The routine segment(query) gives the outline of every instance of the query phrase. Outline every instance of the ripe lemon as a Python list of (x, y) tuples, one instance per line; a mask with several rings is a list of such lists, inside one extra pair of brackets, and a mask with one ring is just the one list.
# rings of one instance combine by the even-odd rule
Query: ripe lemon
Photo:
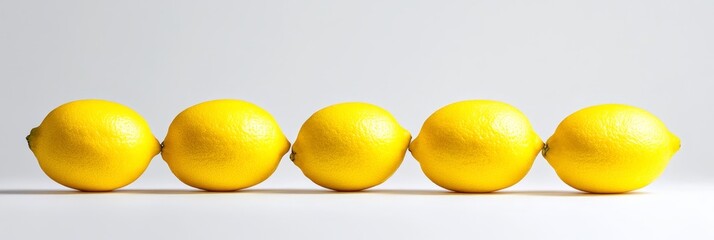
[(102, 100), (78, 100), (61, 105), (48, 114), (39, 127), (33, 129), (27, 139), (30, 148), (36, 157), (42, 170), (52, 179), (58, 183), (68, 187), (83, 191), (110, 191), (128, 185), (139, 177), (147, 167), (151, 159), (159, 153), (160, 149), (159, 143), (153, 135), (146, 121), (137, 113), (131, 109), (118, 103)]
[(290, 144), (273, 117), (266, 111), (258, 106), (248, 102), (237, 100), (224, 99), (204, 102), (190, 107), (178, 114), (170, 125), (167, 135), (163, 143), (162, 156), (176, 177), (187, 185), (197, 188), (210, 191), (233, 191), (253, 186), (267, 179), (275, 170), (280, 160), (288, 151)]
[(560, 123), (552, 137), (549, 138), (543, 151), (543, 155), (559, 176), (566, 184), (583, 191), (595, 193), (620, 193), (639, 189), (649, 184), (663, 172), (669, 160), (680, 147), (680, 139), (672, 134), (659, 119), (647, 111), (631, 106), (619, 104), (603, 104), (582, 109), (567, 117)]
[(524, 114), (514, 107), (502, 102), (486, 100), (469, 100), (450, 104), (434, 112), (424, 123), (419, 134), (410, 146), (410, 150), (415, 159), (419, 162), (423, 171), (427, 177), (437, 185), (450, 190), (460, 192), (493, 192), (514, 185), (522, 179), (530, 169), (535, 158), (542, 148), (543, 142), (534, 131), (529, 121)]
[(393, 116), (387, 111), (377, 106), (365, 103), (352, 102), (333, 105), (320, 110), (315, 113), (302, 125), (292, 151), (291, 158), (307, 177), (320, 186), (338, 191), (358, 191), (375, 186), (385, 181), (393, 174), (402, 162), (411, 138), (410, 133), (399, 125)]

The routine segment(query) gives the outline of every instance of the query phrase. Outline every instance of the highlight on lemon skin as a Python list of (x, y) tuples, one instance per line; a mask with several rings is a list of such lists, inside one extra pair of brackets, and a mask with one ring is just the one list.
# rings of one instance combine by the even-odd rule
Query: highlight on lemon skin
[(235, 191), (253, 186), (267, 179), (276, 169), (281, 159), (289, 150), (290, 144), (272, 115), (255, 104), (240, 100), (228, 99), (221, 99), (200, 103), (190, 107), (178, 114), (170, 125), (167, 135), (163, 143), (162, 156), (172, 172), (179, 180), (190, 186), (209, 191)]
[(556, 172), (560, 179), (571, 187), (585, 192), (596, 193), (623, 193), (643, 188), (655, 180), (665, 169), (669, 161), (680, 148), (680, 139), (668, 130), (664, 124), (654, 115), (642, 109), (632, 106), (621, 104), (603, 104), (585, 108), (575, 112), (564, 119), (558, 126), (554, 133), (548, 140), (542, 154)]
[(41, 168), (47, 176), (56, 182), (67, 187), (83, 191), (111, 191), (127, 185), (136, 180), (147, 168), (152, 158), (160, 152), (160, 146), (158, 141), (151, 132), (147, 122), (135, 111), (121, 104), (104, 100), (90, 99), (69, 102), (57, 107), (48, 114), (39, 126), (33, 129), (26, 139), (30, 149), (36, 157)]
[(383, 183), (395, 172), (402, 162), (411, 139), (410, 133), (401, 126), (389, 112), (377, 106), (367, 103), (349, 102), (329, 106), (318, 111), (308, 118), (300, 129), (290, 157), (295, 165), (313, 182), (323, 187), (337, 191), (358, 191), (370, 188)]
[(451, 191), (462, 192), (481, 193), (497, 191), (512, 186), (525, 177), (543, 146), (543, 142), (535, 132), (526, 116), (516, 108), (503, 102), (488, 100), (468, 100), (450, 104), (439, 109), (430, 116), (424, 123), (418, 135), (412, 143), (409, 149), (414, 158), (418, 161), (425, 175), (435, 184)]

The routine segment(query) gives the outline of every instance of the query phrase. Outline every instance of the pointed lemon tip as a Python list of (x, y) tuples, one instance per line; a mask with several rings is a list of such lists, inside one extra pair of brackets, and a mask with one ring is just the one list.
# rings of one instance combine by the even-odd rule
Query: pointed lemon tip
[(681, 139), (675, 135), (673, 134), (671, 134), (672, 139), (673, 139), (672, 143), (674, 152), (678, 151), (681, 147)]
[(32, 144), (31, 144), (33, 136), (35, 136), (36, 135), (39, 128), (40, 127), (34, 127), (36, 128), (32, 128), (29, 134), (25, 138), (29, 148), (32, 150)]

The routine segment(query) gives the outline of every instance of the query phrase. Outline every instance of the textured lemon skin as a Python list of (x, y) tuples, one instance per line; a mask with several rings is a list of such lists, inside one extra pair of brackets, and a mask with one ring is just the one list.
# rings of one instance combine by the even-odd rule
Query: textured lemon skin
[(631, 106), (619, 104), (605, 104), (585, 108), (574, 113), (567, 117), (560, 123), (555, 132), (547, 141), (547, 146), (543, 152), (545, 158), (564, 182), (572, 187), (582, 191), (594, 193), (623, 193), (641, 188), (651, 183), (662, 173), (671, 158), (680, 146), (680, 139), (672, 134), (658, 118), (647, 111)]
[(352, 102), (336, 104), (317, 111), (303, 124), (293, 147), (292, 160), (310, 180), (323, 187), (338, 191), (358, 191), (378, 185), (387, 180), (396, 170), (402, 162), (411, 139), (410, 133), (399, 125), (392, 115), (387, 111), (377, 106), (365, 103)]
[(492, 192), (514, 185), (522, 179), (530, 169), (535, 158), (543, 147), (543, 142), (534, 131), (526, 116), (516, 108), (502, 102), (487, 100), (468, 100), (450, 104), (434, 112), (424, 123), (419, 134), (411, 144), (410, 149), (411, 153), (420, 164), (425, 175), (434, 183), (446, 189), (458, 192)]
[(120, 104), (104, 100), (78, 100), (61, 105), (48, 114), (39, 127), (33, 129), (27, 138), (30, 148), (36, 157), (42, 170), (52, 179), (58, 183), (68, 187), (83, 191), (109, 191), (117, 189), (129, 184), (138, 178), (145, 170), (153, 157), (160, 152), (160, 144), (153, 135), (146, 121), (137, 113), (131, 109)]
[(235, 191), (255, 185), (267, 179), (276, 169), (280, 160), (288, 151), (290, 144), (273, 117), (268, 112), (256, 105), (245, 101), (225, 99), (204, 102), (190, 107), (178, 114), (170, 125), (167, 135), (163, 143), (162, 157), (178, 179), (190, 186), (209, 191)]

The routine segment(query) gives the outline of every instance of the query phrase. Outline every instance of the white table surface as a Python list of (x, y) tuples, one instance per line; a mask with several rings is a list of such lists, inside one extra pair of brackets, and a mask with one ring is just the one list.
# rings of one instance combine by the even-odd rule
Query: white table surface
[(203, 239), (213, 237), (241, 239), (464, 239), (543, 239), (547, 238), (570, 239), (714, 239), (714, 187), (706, 183), (656, 183), (642, 190), (630, 194), (608, 195), (583, 194), (559, 184), (522, 183), (503, 191), (489, 194), (458, 194), (444, 191), (434, 186), (417, 186), (401, 183), (386, 184), (369, 191), (354, 193), (335, 193), (310, 185), (270, 184), (232, 193), (208, 193), (173, 184), (135, 184), (119, 191), (108, 193), (82, 193), (66, 189), (51, 182), (5, 184), (0, 191), (0, 239), (131, 239), (135, 238), (172, 239)]

